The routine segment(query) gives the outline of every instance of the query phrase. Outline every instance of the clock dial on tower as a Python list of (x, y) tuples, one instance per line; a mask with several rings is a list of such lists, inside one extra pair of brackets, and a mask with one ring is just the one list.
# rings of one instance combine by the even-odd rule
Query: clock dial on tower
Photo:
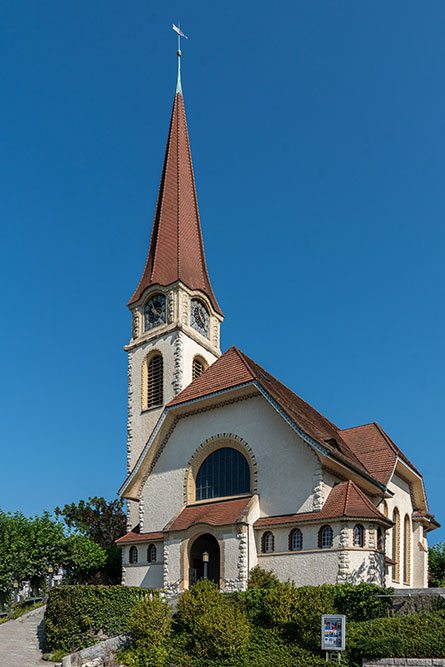
[(166, 298), (164, 294), (157, 294), (148, 301), (144, 309), (145, 332), (166, 323)]
[(204, 336), (208, 338), (209, 336), (209, 314), (206, 308), (202, 302), (196, 299), (192, 299), (191, 303), (190, 322), (191, 327), (192, 327)]

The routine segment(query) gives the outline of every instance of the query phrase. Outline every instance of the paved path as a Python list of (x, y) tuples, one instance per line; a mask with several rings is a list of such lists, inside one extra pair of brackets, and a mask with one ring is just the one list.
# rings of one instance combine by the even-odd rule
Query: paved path
[(0, 625), (0, 667), (40, 667), (52, 664), (42, 660), (39, 646), (43, 639), (43, 623), (44, 607), (40, 607), (15, 620), (9, 621)]

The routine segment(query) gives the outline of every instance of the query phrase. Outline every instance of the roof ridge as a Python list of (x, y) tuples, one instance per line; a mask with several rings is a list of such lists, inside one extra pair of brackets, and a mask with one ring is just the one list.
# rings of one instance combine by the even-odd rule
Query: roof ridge
[(373, 421), (368, 423), (359, 425), (357, 426), (349, 427), (344, 429), (340, 429), (341, 432), (353, 430), (355, 430), (376, 424), (377, 423)]

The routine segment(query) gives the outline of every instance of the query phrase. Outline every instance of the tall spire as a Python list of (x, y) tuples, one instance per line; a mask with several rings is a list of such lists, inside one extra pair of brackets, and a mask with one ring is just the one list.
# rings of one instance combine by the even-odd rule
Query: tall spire
[(177, 79), (176, 94), (179, 94), (178, 93), (182, 95), (181, 74), (181, 56), (182, 54), (180, 49), (178, 48), (177, 54), (178, 56), (178, 66)]
[(178, 79), (160, 184), (150, 244), (144, 272), (136, 290), (128, 303), (129, 306), (139, 300), (145, 289), (154, 284), (165, 286), (181, 280), (190, 289), (199, 290), (207, 296), (217, 312), (222, 315), (211, 286), (206, 266), (197, 199), (180, 75), (180, 53), (178, 49)]

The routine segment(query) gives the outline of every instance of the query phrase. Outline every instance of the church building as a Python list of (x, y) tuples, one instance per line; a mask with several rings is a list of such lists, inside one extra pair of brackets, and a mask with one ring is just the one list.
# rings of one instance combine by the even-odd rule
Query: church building
[(376, 422), (344, 429), (337, 427), (235, 346), (220, 354), (220, 328), (224, 317), (213, 292), (206, 265), (181, 82), (179, 72), (150, 244), (146, 264), (139, 283), (128, 304), (132, 317), (132, 334), (128, 346), (128, 418), (127, 477), (119, 493), (128, 503), (128, 533), (117, 541), (123, 552), (123, 584), (165, 590), (171, 595), (183, 591), (205, 574), (225, 591), (245, 590), (250, 570), (257, 565), (299, 585), (370, 582), (409, 588), (427, 586), (427, 533), (439, 525), (429, 511), (422, 475)]

